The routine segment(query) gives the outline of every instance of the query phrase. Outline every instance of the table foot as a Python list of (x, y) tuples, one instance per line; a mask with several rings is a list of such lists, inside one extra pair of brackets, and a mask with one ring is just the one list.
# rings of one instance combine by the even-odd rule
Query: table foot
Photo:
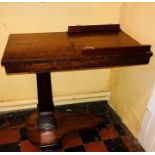
[(99, 117), (91, 114), (71, 113), (64, 113), (56, 112), (55, 114), (49, 113), (39, 114), (39, 116), (37, 112), (34, 112), (30, 117), (27, 124), (27, 135), (29, 140), (33, 143), (41, 147), (47, 146), (49, 145), (53, 146), (58, 144), (65, 135), (72, 131), (95, 127), (96, 126), (102, 122), (102, 119)]
[(44, 152), (49, 152), (61, 149), (62, 147), (62, 146), (61, 142), (59, 142), (54, 144), (48, 145), (43, 145), (39, 146), (41, 151)]

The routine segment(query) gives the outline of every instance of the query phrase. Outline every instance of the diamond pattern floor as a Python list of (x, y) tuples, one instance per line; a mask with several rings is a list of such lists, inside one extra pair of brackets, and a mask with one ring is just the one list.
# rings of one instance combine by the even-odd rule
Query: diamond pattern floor
[(62, 140), (60, 144), (54, 147), (47, 147), (41, 149), (34, 145), (27, 139), (26, 130), (26, 121), (31, 112), (35, 110), (35, 109), (28, 110), (24, 111), (18, 111), (4, 114), (0, 114), (0, 152), (38, 152), (42, 151), (57, 152), (134, 152), (132, 151), (140, 152), (145, 151), (138, 142), (126, 127), (121, 121), (114, 111), (110, 108), (106, 101), (99, 102), (83, 103), (71, 105), (60, 106), (56, 107), (56, 111), (67, 112), (75, 112), (92, 113), (99, 116), (103, 118), (103, 122), (94, 128), (77, 131), (72, 132), (65, 136)]

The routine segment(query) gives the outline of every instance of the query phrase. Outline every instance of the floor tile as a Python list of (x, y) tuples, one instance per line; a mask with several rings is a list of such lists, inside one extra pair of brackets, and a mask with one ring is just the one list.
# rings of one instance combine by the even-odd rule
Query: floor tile
[(123, 142), (124, 142), (124, 145), (125, 143), (127, 147), (130, 152), (135, 152), (136, 150), (136, 148), (133, 144), (129, 139), (127, 136), (123, 136), (121, 137)]
[(19, 129), (8, 129), (6, 130), (0, 130), (0, 144), (6, 144), (10, 143), (19, 142), (20, 140), (20, 138)]
[(107, 128), (107, 124), (101, 123), (99, 124), (98, 124), (96, 128), (100, 130), (105, 128), (106, 129)]
[(119, 136), (118, 135), (118, 134), (116, 130), (112, 127), (109, 127), (105, 129), (102, 129), (98, 131), (102, 141), (103, 140), (113, 139)]
[(6, 125), (6, 118), (4, 114), (0, 116), (0, 129), (4, 129)]
[(37, 147), (27, 140), (23, 141), (21, 141), (20, 146), (20, 152), (40, 152), (41, 150)]
[(62, 139), (63, 147), (66, 148), (75, 146), (80, 145), (84, 144), (83, 143), (82, 140), (78, 131), (73, 131), (75, 132), (72, 132), (68, 134)]
[(99, 124), (98, 123), (97, 128), (100, 129), (107, 128), (110, 123), (110, 122), (105, 114), (104, 116), (103, 114), (103, 119), (102, 117), (103, 121)]
[(96, 129), (94, 128), (92, 129), (87, 129), (79, 131), (80, 135), (82, 139), (83, 143), (89, 143), (97, 141), (100, 141), (101, 140), (99, 135)]
[[(144, 150), (138, 142), (137, 140), (122, 122), (118, 115), (116, 114), (108, 104), (107, 101), (98, 101), (96, 102), (90, 102), (78, 104), (66, 105), (56, 107), (56, 111), (60, 111), (64, 113), (77, 112), (80, 114), (84, 114), (88, 113), (96, 115), (103, 119), (102, 123), (101, 123), (95, 128), (91, 129), (87, 129), (81, 130), (77, 132), (72, 132), (63, 138), (60, 145), (54, 147), (49, 146), (38, 150), (38, 148), (29, 142), (26, 133), (26, 129), (25, 127), (26, 121), (29, 116), (35, 109), (10, 112), (2, 114), (0, 114), (0, 151), (24, 151), (22, 152), (30, 151), (34, 152), (38, 151), (55, 152), (64, 152), (62, 151), (71, 152), (81, 152), (85, 151), (90, 152), (98, 152), (111, 151), (111, 152), (115, 151), (119, 152), (128, 151), (135, 151), (139, 152)], [(20, 146), (17, 144), (20, 143)]]
[(111, 123), (113, 124), (117, 122), (118, 123), (122, 122), (121, 121), (121, 120), (118, 116), (113, 110), (111, 107), (110, 110), (106, 112), (106, 115)]
[(80, 145), (78, 146), (67, 148), (64, 149), (65, 152), (85, 152), (85, 149), (83, 145)]
[(19, 152), (20, 150), (19, 143), (9, 143), (11, 144), (6, 144), (0, 145), (0, 152)]
[(22, 127), (24, 128), (20, 128), (20, 138), (23, 142), (23, 140), (27, 140), (26, 127)]
[(113, 125), (115, 129), (116, 129), (120, 136), (122, 136), (126, 135), (125, 131), (120, 124), (121, 123), (117, 123), (113, 124)]
[(102, 141), (98, 141), (100, 142), (95, 142), (84, 144), (84, 145), (86, 152), (107, 152), (108, 151), (105, 145)]
[(113, 139), (104, 141), (104, 143), (106, 146), (109, 152), (128, 152), (128, 148), (126, 146), (123, 142), (121, 138), (117, 138)]

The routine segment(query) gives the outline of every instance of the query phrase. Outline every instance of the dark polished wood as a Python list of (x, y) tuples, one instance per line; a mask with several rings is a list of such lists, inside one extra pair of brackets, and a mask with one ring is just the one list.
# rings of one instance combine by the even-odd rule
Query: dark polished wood
[(59, 143), (62, 138), (67, 134), (72, 131), (77, 130), (88, 128), (91, 128), (96, 126), (103, 121), (101, 117), (98, 117), (94, 115), (90, 114), (73, 113), (69, 114), (71, 113), (66, 114), (57, 112), (55, 114), (57, 124), (57, 128), (52, 130), (48, 130), (43, 132), (40, 130), (38, 130), (38, 126), (37, 121), (39, 119), (37, 113), (33, 113), (30, 117), (28, 121), (27, 128), (27, 134), (30, 141), (35, 144), (41, 146), (46, 146), (46, 145)]
[(36, 76), (37, 80), (37, 84), (38, 100), (38, 109), (39, 113), (48, 112), (52, 112), (50, 111), (54, 112), (54, 104), (52, 95), (51, 80), (50, 73), (37, 73)]
[(68, 32), (106, 32), (109, 31), (107, 32), (112, 31), (114, 32), (115, 31), (120, 31), (120, 25), (118, 24), (110, 24), (106, 25), (82, 25), (84, 26), (80, 25), (74, 26), (69, 26), (68, 28)]
[(37, 83), (38, 101), (38, 117), (39, 115), (37, 122), (37, 130), (41, 132), (45, 132), (49, 130), (54, 130), (56, 127), (56, 122), (54, 112), (54, 104), (52, 95), (51, 80), (50, 73), (46, 72), (48, 73), (36, 73)]
[(7, 43), (4, 54), (2, 59), (2, 63), (5, 67), (6, 73), (35, 73), (37, 78), (38, 102), (38, 112), (33, 114), (28, 120), (27, 129), (28, 138), (34, 143), (41, 146), (44, 145), (49, 145), (57, 143), (64, 135), (73, 130), (92, 127), (98, 124), (102, 120), (96, 116), (76, 114), (62, 114), (54, 113), (54, 105), (52, 97), (52, 90), (51, 85), (50, 72), (69, 70), (88, 69), (118, 67), (134, 65), (140, 65), (149, 63), (150, 58), (153, 54), (150, 50), (151, 46), (141, 44), (121, 30), (119, 24), (114, 24), (112, 25), (99, 25), (77, 26), (72, 26), (68, 27), (68, 32), (41, 33), (21, 34), (11, 34)]
[[(22, 34), (11, 34), (8, 41), (2, 60), (2, 65), (5, 65), (6, 73), (28, 73), (45, 72), (58, 71), (71, 70), (101, 68), (124, 66), (133, 65), (147, 64), (149, 61), (152, 54), (150, 50), (150, 45), (145, 46), (141, 44), (132, 38), (121, 30), (120, 29), (118, 24), (114, 25), (84, 26), (75, 26), (69, 27), (69, 32), (40, 33)], [(74, 32), (76, 29), (76, 33)]]
[[(135, 55), (145, 55), (152, 56), (152, 53), (148, 51), (150, 51), (151, 46), (150, 48), (150, 45), (143, 45), (141, 46), (130, 46), (120, 47), (116, 47), (100, 48), (95, 48), (89, 47), (85, 48), (82, 50), (82, 54), (88, 56), (100, 56), (105, 55), (103, 56), (108, 55), (123, 55), (126, 51), (126, 55), (129, 56), (134, 54)], [(148, 52), (146, 52), (147, 50)]]

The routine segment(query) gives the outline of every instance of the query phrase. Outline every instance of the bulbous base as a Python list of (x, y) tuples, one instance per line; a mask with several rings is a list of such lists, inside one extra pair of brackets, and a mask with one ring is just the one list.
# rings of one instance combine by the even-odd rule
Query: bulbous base
[(36, 112), (34, 112), (29, 118), (27, 124), (27, 135), (29, 140), (33, 143), (41, 147), (42, 146), (54, 145), (60, 142), (61, 139), (67, 134), (72, 131), (77, 130), (88, 128), (91, 128), (97, 126), (100, 122), (101, 124), (102, 120), (101, 118), (91, 114), (67, 113), (63, 113), (57, 112), (53, 114), (49, 113), (43, 113), (39, 114)]

